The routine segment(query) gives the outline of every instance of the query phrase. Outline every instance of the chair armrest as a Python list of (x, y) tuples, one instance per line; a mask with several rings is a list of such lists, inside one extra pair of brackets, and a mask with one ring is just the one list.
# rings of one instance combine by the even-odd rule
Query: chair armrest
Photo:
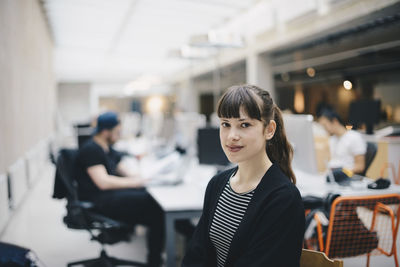
[(88, 210), (94, 208), (94, 203), (86, 201), (73, 201), (72, 203), (68, 203), (69, 208), (70, 207), (77, 208), (81, 208), (85, 210)]

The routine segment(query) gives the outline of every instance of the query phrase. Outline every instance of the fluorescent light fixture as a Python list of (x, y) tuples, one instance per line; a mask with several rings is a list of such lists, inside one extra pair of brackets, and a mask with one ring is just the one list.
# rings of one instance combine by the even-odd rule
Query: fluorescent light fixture
[(240, 48), (244, 47), (244, 43), (243, 39), (241, 35), (232, 33), (218, 31), (211, 31), (207, 34), (203, 34), (191, 36), (189, 43), (191, 46), (202, 47), (206, 47), (227, 48)]
[(215, 56), (217, 52), (215, 48), (210, 47), (206, 48), (195, 47), (188, 45), (184, 45), (179, 49), (170, 50), (168, 54), (169, 57), (177, 58), (190, 59), (206, 59), (210, 57)]
[(154, 86), (159, 84), (161, 80), (158, 76), (147, 75), (139, 77), (135, 80), (128, 83), (124, 88), (124, 94), (127, 96), (131, 96), (135, 94), (137, 92), (141, 92), (150, 90)]

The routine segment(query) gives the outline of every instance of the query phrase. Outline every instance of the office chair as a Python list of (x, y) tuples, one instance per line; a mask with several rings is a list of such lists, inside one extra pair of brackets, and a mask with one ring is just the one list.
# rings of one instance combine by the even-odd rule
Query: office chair
[(343, 261), (341, 260), (336, 259), (332, 260), (327, 257), (325, 253), (319, 251), (315, 251), (306, 249), (303, 249), (302, 252), (300, 260), (300, 267), (343, 267)]
[(370, 256), (382, 254), (389, 257), (394, 255), (395, 266), (399, 267), (396, 244), (400, 215), (400, 194), (389, 194), (385, 195), (337, 197), (333, 202), (330, 209), (329, 222), (328, 229), (324, 231), (321, 221), (316, 218), (317, 228), (317, 245), (315, 248), (323, 252), (330, 258), (355, 257), (353, 256), (367, 255), (367, 266), (369, 266)]
[[(107, 255), (104, 246), (106, 244), (113, 244), (122, 241), (129, 241), (130, 234), (132, 233), (132, 227), (126, 224), (107, 217), (95, 211), (93, 203), (78, 200), (77, 188), (77, 184), (74, 171), (76, 167), (76, 160), (78, 151), (73, 149), (62, 149), (59, 154), (56, 164), (56, 186), (58, 178), (58, 188), (62, 182), (64, 187), (62, 193), (67, 200), (67, 214), (63, 220), (68, 228), (75, 229), (85, 230), (89, 232), (92, 240), (99, 242), (102, 246), (101, 252), (99, 258), (78, 261), (70, 263), (66, 266), (84, 265), (93, 266), (116, 266), (120, 265), (135, 266), (146, 266), (146, 264), (142, 263), (114, 258)], [(60, 197), (60, 189), (58, 193)]]
[(362, 176), (365, 176), (367, 171), (375, 157), (377, 152), (377, 146), (376, 144), (371, 142), (367, 142), (367, 148), (365, 156), (365, 167), (363, 172), (359, 174)]

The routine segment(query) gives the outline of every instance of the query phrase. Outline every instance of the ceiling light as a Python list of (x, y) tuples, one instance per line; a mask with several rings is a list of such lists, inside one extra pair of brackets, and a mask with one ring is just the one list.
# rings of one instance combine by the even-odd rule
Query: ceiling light
[(164, 104), (164, 100), (162, 97), (158, 96), (155, 96), (151, 97), (147, 100), (146, 105), (147, 111), (150, 113), (157, 113), (162, 111)]
[(288, 82), (290, 79), (290, 77), (288, 73), (281, 73), (281, 78), (284, 82)]
[(297, 113), (303, 113), (305, 108), (305, 99), (303, 90), (301, 86), (302, 85), (296, 85), (294, 99), (294, 108)]
[(309, 77), (314, 77), (316, 72), (315, 73), (315, 69), (311, 67), (310, 67), (306, 69), (306, 72)]
[(346, 79), (343, 83), (344, 88), (347, 90), (351, 90), (353, 86), (351, 81), (347, 80)]
[(152, 75), (144, 75), (139, 77), (135, 80), (128, 83), (124, 88), (124, 94), (127, 96), (131, 96), (138, 92), (143, 91), (147, 91), (151, 89), (153, 87), (160, 84), (160, 77)]

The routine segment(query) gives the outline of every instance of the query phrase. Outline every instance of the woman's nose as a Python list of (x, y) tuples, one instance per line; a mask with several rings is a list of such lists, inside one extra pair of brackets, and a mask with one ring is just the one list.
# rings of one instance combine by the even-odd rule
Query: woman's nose
[(229, 132), (228, 136), (229, 140), (238, 140), (240, 139), (240, 135), (239, 134), (236, 130), (232, 129), (229, 131)]

